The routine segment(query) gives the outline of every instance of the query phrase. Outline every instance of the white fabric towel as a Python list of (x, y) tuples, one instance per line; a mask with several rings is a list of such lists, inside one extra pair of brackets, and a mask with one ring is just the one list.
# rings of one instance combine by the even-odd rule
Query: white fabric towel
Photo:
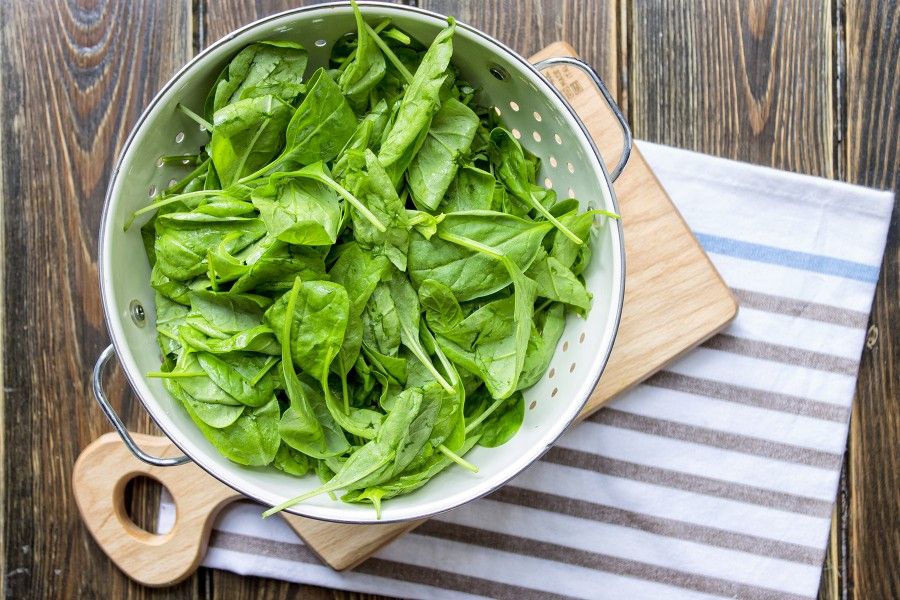
[[(816, 596), (847, 435), (851, 401), (893, 204), (893, 194), (754, 166), (642, 142), (638, 146), (742, 305), (738, 319), (724, 332), (569, 431), (546, 456), (498, 492), (443, 515), (395, 541), (353, 571), (338, 573), (323, 565), (280, 519), (261, 520), (258, 505), (241, 502), (223, 511), (215, 527), (204, 565), (239, 573), (408, 598), (745, 598), (804, 599)], [(172, 506), (163, 502), (161, 528), (174, 518)]]

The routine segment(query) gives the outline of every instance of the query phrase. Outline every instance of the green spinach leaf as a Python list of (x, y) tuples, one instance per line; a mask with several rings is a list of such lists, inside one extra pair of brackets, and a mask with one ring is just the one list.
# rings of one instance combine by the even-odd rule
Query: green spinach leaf
[(227, 105), (217, 111), (213, 117), (213, 129), (210, 142), (210, 152), (215, 169), (223, 185), (228, 186), (265, 165), (275, 156), (283, 144), (284, 134), (293, 113), (292, 106), (274, 95), (247, 98)]
[(206, 112), (208, 120), (216, 112), (227, 105), (243, 99), (272, 95), (289, 104), (303, 91), (302, 77), (306, 68), (308, 56), (304, 48), (296, 43), (284, 41), (262, 41), (250, 45), (241, 50), (223, 71), (206, 102)]
[(471, 145), (479, 122), (478, 116), (468, 107), (454, 98), (449, 98), (432, 119), (428, 133), (421, 147), (409, 167), (407, 177), (412, 198), (418, 209), (435, 211), (440, 203), (456, 175), (459, 162)]
[(450, 26), (440, 32), (423, 58), (402, 98), (392, 125), (379, 151), (378, 158), (395, 185), (399, 181), (423, 143), (433, 116), (439, 109), (441, 104), (440, 93), (447, 76), (447, 71), (453, 51), (452, 39), (456, 25), (451, 21)]
[(342, 220), (342, 211), (336, 192), (319, 181), (308, 179), (297, 179), (277, 173), (270, 177), (269, 183), (254, 190), (252, 195), (253, 205), (258, 209), (262, 220), (266, 226), (268, 235), (292, 244), (307, 245), (331, 245), (336, 242), (339, 228)]

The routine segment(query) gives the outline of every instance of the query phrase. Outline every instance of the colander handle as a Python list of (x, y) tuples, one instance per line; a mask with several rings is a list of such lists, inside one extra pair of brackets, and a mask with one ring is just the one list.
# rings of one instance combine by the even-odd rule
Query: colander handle
[(624, 145), (621, 157), (616, 165), (609, 173), (610, 178), (613, 182), (618, 178), (629, 159), (633, 144), (632, 132), (625, 118), (605, 84), (593, 68), (585, 62), (575, 57), (562, 56), (545, 59), (534, 64), (535, 68), (541, 71), (553, 66), (564, 65), (575, 67), (587, 75), (600, 91), (621, 127), (624, 139)]
[(102, 385), (102, 377), (105, 366), (115, 354), (114, 346), (110, 345), (99, 356), (92, 371), (92, 385), (95, 398), (104, 413), (126, 446), (135, 457), (148, 464), (159, 467), (175, 466), (187, 463), (191, 460), (186, 456), (167, 458), (156, 457), (144, 452), (132, 438), (125, 425), (112, 407)]

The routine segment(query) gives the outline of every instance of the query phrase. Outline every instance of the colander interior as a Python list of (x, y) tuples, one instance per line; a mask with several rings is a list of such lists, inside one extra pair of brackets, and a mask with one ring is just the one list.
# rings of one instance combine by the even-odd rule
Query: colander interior
[[(108, 325), (118, 356), (132, 385), (147, 410), (172, 441), (209, 473), (248, 496), (273, 505), (319, 484), (315, 477), (295, 478), (272, 469), (243, 467), (226, 460), (208, 443), (178, 403), (169, 396), (159, 381), (144, 376), (159, 367), (149, 266), (137, 225), (124, 233), (123, 225), (135, 210), (149, 203), (149, 198), (188, 172), (190, 166), (162, 165), (160, 156), (193, 153), (208, 140), (207, 134), (175, 108), (179, 102), (199, 112), (209, 89), (222, 67), (244, 46), (257, 40), (280, 39), (300, 42), (309, 52), (308, 74), (326, 63), (333, 43), (356, 28), (349, 4), (302, 8), (268, 18), (233, 33), (199, 55), (167, 84), (141, 118), (126, 146), (110, 182), (101, 228), (100, 245), (101, 291)], [(535, 386), (525, 392), (526, 417), (518, 434), (503, 446), (491, 449), (476, 447), (466, 457), (481, 468), (477, 475), (453, 466), (411, 495), (394, 498), (384, 504), (381, 522), (419, 518), (450, 509), (499, 487), (541, 455), (580, 411), (606, 363), (619, 321), (624, 284), (624, 261), (620, 223), (602, 222), (592, 241), (593, 259), (584, 276), (594, 304), (586, 320), (571, 314), (549, 370)], [(519, 57), (475, 29), (459, 23), (454, 40), (454, 62), (463, 77), (479, 89), (478, 103), (493, 107), (525, 148), (543, 160), (539, 179), (561, 197), (577, 197), (583, 206), (618, 211), (610, 184), (589, 138), (556, 91)], [(387, 18), (426, 45), (447, 22), (434, 13), (402, 6), (360, 2), (367, 19)], [(289, 512), (322, 519), (349, 522), (377, 522), (371, 506), (343, 504), (322, 496), (292, 508)], [(141, 304), (149, 318), (141, 325), (130, 316), (135, 303)]]

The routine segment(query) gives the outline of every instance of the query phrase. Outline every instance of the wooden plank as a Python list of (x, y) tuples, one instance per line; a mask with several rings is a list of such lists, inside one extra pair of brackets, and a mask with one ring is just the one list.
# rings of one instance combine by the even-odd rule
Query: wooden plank
[(306, 0), (299, 1), (287, 0), (268, 0), (261, 2), (252, 2), (241, 0), (213, 0), (205, 3), (203, 19), (204, 27), (204, 36), (199, 45), (204, 47), (218, 40), (234, 30), (266, 16), (287, 10), (295, 7), (324, 2), (325, 0), (319, 2)]
[(530, 56), (555, 41), (564, 41), (570, 44), (581, 57), (595, 68), (612, 92), (618, 97), (619, 77), (617, 62), (617, 17), (615, 0), (506, 0), (486, 2), (473, 2), (469, 0), (419, 0), (418, 5), (422, 8), (453, 16), (459, 20), (478, 28), (499, 40), (524, 56)]
[[(128, 581), (101, 553), (81, 525), (68, 485), (72, 464), (80, 449), (108, 428), (90, 396), (87, 374), (107, 339), (99, 302), (96, 262), (96, 235), (108, 175), (119, 149), (143, 107), (162, 84), (190, 56), (191, 2), (187, 1), (111, 3), (87, 6), (59, 1), (39, 3), (5, 2), (0, 7), (0, 53), (3, 101), (0, 106), (5, 273), (3, 345), (4, 385), (5, 389), (3, 507), (5, 551), (3, 566), (6, 597), (149, 597), (155, 595)], [(133, 427), (146, 428), (147, 419), (135, 418), (136, 409), (118, 393), (115, 401)], [(197, 592), (193, 585), (167, 590), (168, 597), (193, 598)]]
[(631, 122), (638, 138), (798, 172), (831, 177), (835, 174), (833, 155), (834, 128), (831, 3), (814, 0), (791, 2), (733, 2), (726, 0), (687, 3), (676, 0), (633, 0), (629, 20), (630, 55), (628, 63)]
[[(851, 424), (849, 451), (849, 532), (848, 597), (860, 599), (900, 597), (900, 413), (900, 229), (900, 212), (896, 204), (874, 303), (869, 341), (863, 356)], [(900, 91), (900, 4), (883, 0), (868, 3), (852, 0), (846, 3), (846, 133), (843, 155), (847, 180), (878, 188), (900, 190), (900, 115), (897, 110)]]

